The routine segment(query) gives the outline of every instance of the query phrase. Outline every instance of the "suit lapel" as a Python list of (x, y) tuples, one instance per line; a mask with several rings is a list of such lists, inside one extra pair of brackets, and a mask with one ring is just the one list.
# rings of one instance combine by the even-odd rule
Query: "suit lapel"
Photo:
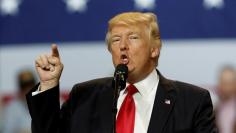
[(160, 76), (159, 84), (157, 90), (155, 99), (152, 113), (148, 129), (148, 133), (162, 133), (164, 126), (168, 119), (175, 102), (175, 89), (174, 91), (172, 84), (171, 86), (171, 81), (170, 81), (166, 79), (158, 72), (159, 78)]

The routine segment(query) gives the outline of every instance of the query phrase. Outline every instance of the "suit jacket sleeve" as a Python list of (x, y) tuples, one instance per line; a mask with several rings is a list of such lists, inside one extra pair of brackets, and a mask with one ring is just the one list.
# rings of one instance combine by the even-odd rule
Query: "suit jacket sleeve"
[(32, 120), (31, 126), (32, 128), (32, 133), (68, 133), (70, 132), (68, 127), (70, 120), (70, 100), (64, 103), (64, 104), (61, 110), (60, 108), (59, 95), (59, 86), (57, 86), (51, 89), (41, 93), (34, 96), (32, 96), (32, 91), (35, 91), (38, 87), (38, 85), (33, 88), (31, 92), (29, 92), (26, 96), (29, 110)]
[(194, 133), (216, 133), (218, 132), (215, 124), (215, 116), (213, 110), (212, 103), (209, 92), (207, 91), (206, 90), (202, 97), (200, 101), (194, 117)]

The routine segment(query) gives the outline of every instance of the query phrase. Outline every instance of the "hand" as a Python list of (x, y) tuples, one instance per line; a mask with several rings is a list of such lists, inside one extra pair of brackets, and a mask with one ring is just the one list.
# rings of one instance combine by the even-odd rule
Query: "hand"
[(58, 85), (59, 84), (59, 80), (63, 69), (63, 65), (60, 60), (60, 57), (58, 49), (56, 44), (52, 44), (51, 48), (52, 50), (51, 54), (43, 54), (38, 57), (35, 61), (35, 64), (36, 70), (39, 76), (40, 80), (40, 91), (44, 91), (54, 87)]

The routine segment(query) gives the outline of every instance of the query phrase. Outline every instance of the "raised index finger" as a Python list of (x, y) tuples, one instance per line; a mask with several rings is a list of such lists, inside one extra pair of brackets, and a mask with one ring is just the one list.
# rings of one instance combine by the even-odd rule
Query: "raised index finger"
[(59, 52), (56, 44), (52, 44), (51, 48), (52, 50), (52, 56), (60, 58)]

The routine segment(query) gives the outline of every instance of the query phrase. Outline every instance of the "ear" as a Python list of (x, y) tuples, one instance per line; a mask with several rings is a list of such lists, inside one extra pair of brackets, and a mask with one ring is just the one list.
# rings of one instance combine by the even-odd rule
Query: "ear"
[(156, 47), (152, 47), (151, 50), (151, 56), (152, 58), (156, 58), (159, 54), (159, 49)]

